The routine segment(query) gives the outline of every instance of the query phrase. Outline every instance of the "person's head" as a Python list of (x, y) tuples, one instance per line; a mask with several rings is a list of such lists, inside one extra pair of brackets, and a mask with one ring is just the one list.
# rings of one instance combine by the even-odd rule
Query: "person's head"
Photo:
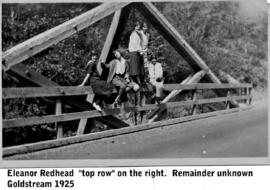
[(155, 55), (152, 55), (151, 58), (151, 62), (155, 65), (157, 61), (157, 59)]
[(114, 57), (118, 59), (122, 58), (121, 57), (121, 52), (118, 50), (114, 50), (113, 53)]
[(144, 32), (147, 31), (148, 28), (147, 23), (144, 22), (142, 26), (142, 29)]
[(91, 59), (92, 61), (96, 61), (98, 57), (96, 52), (94, 51), (92, 51), (91, 54)]
[(141, 23), (138, 21), (136, 21), (135, 24), (134, 29), (137, 31), (141, 29)]

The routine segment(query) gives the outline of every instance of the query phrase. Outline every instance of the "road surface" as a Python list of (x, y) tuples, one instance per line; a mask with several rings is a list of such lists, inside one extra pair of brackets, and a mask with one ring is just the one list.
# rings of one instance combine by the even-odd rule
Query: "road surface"
[(8, 157), (5, 159), (116, 159), (171, 158), (201, 158), (208, 157), (212, 158), (219, 157), (263, 157), (267, 156), (268, 144), (267, 109), (267, 105), (260, 104), (249, 110), (195, 121), (162, 127), (144, 131), (88, 142), (81, 143), (53, 149), (40, 151), (32, 153)]

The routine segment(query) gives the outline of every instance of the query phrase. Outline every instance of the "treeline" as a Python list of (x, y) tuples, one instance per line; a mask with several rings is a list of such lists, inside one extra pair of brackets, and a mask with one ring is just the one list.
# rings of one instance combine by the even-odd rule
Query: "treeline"
[[(186, 2), (184, 3), (154, 3), (157, 7), (186, 40), (212, 69), (217, 75), (219, 70), (223, 70), (242, 82), (251, 82), (256, 86), (264, 87), (266, 85), (267, 57), (267, 13), (261, 19), (252, 21), (243, 19), (239, 14), (239, 4), (232, 2)], [(36, 71), (52, 79), (61, 85), (76, 85), (80, 83), (84, 75), (83, 69), (85, 64), (89, 58), (91, 50), (95, 50), (101, 52), (110, 24), (112, 15), (84, 30), (62, 41), (24, 62)], [(68, 20), (98, 5), (92, 3), (88, 4), (3, 4), (2, 40), (2, 47), (4, 51), (19, 43)], [(189, 66), (159, 34), (150, 24), (151, 42), (150, 49), (155, 52), (163, 63), (168, 74), (167, 81), (172, 82), (179, 82), (192, 70)], [(120, 42), (120, 46), (126, 48), (128, 43), (129, 36), (133, 23), (137, 20), (144, 21), (144, 19), (135, 9), (131, 9), (128, 21)], [(4, 75), (3, 86), (9, 86), (14, 84)]]

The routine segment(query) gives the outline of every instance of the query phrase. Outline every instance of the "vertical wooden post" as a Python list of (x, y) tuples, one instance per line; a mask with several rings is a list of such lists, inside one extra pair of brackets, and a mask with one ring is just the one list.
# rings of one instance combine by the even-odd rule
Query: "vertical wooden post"
[[(242, 91), (240, 87), (238, 90), (239, 93), (238, 96), (242, 96)], [(239, 99), (239, 103), (242, 103), (241, 99), (240, 101)]]
[(197, 91), (196, 93), (197, 90), (196, 89), (192, 91), (192, 99), (193, 103), (192, 110), (192, 115), (196, 115), (197, 111), (197, 106), (196, 102), (197, 98)]
[[(59, 97), (56, 101), (56, 109), (55, 114), (58, 115), (62, 114), (62, 103), (60, 98)], [(57, 139), (62, 138), (63, 138), (63, 126), (61, 124), (57, 123), (55, 123), (57, 131)]]
[[(252, 87), (250, 87), (248, 91), (248, 95), (252, 96), (251, 95), (252, 91)], [(252, 97), (250, 97), (248, 103), (250, 106), (252, 102)]]
[[(246, 91), (245, 90), (247, 89), (243, 88), (242, 89), (242, 96), (245, 95)], [(242, 103), (245, 103), (245, 100), (242, 99)]]
[[(204, 104), (201, 104), (201, 113), (204, 113)], [(204, 97), (204, 89), (201, 89), (201, 97)]]
[[(245, 87), (244, 94), (244, 95), (248, 95), (249, 91), (249, 90), (248, 86), (246, 89)], [(247, 98), (244, 100), (245, 104), (248, 104), (248, 98)]]
[[(141, 94), (141, 106), (145, 106), (146, 104), (146, 95), (144, 90)], [(145, 111), (141, 111), (140, 114), (141, 124), (145, 122), (144, 121), (146, 120), (146, 112)]]
[[(226, 109), (230, 109), (230, 101), (227, 99), (226, 104)], [(230, 96), (230, 89), (228, 89), (227, 93), (227, 97), (228, 99)]]
[[(134, 102), (135, 106), (141, 105), (140, 104), (140, 90), (136, 92), (134, 92)], [(136, 110), (134, 114), (134, 120), (136, 126), (138, 123), (138, 113)]]

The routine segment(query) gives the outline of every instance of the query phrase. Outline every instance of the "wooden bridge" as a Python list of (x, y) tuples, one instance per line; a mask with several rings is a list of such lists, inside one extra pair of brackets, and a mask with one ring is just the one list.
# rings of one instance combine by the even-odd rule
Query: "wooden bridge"
[[(3, 129), (18, 127), (25, 127), (47, 123), (57, 123), (57, 133), (55, 139), (46, 141), (3, 148), (3, 157), (63, 146), (76, 143), (82, 142), (155, 128), (223, 114), (249, 109), (251, 104), (252, 96), (251, 94), (252, 84), (222, 84), (218, 78), (201, 58), (157, 9), (152, 3), (144, 2), (135, 3), (125, 2), (119, 2), (117, 3), (103, 3), (95, 8), (56, 27), (42, 33), (10, 49), (3, 53), (2, 62), (4, 71), (23, 80), (27, 84), (38, 86), (39, 87), (13, 88), (9, 88), (3, 89), (3, 99), (22, 98), (45, 97), (55, 102), (55, 115), (49, 115), (23, 118), (7, 119), (3, 119)], [(29, 68), (23, 64), (21, 62), (44, 50), (54, 44), (91, 25), (109, 15), (114, 14), (113, 19), (103, 49), (101, 53), (100, 60), (109, 61), (109, 56), (114, 49), (116, 49), (123, 29), (127, 21), (128, 16), (131, 7), (135, 7), (160, 33), (191, 66), (195, 72), (193, 73), (179, 84), (165, 84), (165, 90), (170, 91), (169, 95), (164, 99), (160, 105), (150, 104), (139, 106), (131, 106), (123, 108), (109, 108), (101, 112), (94, 110), (91, 104), (86, 101), (86, 96), (92, 93), (91, 87), (73, 87), (61, 86)], [(123, 112), (147, 112), (147, 122), (140, 125), (130, 125), (122, 120), (117, 115)], [(178, 107), (188, 107), (189, 116), (159, 121), (156, 121), (164, 110)], [(96, 133), (84, 134), (88, 119), (94, 118), (111, 127), (111, 130)], [(78, 127), (76, 136), (64, 138), (62, 121), (80, 120)], [(220, 110), (205, 113), (201, 111), (198, 112), (198, 105), (205, 106), (214, 103), (221, 103)], [(78, 108), (79, 112), (69, 113), (62, 113), (62, 103)], [(183, 94), (186, 98), (182, 101), (168, 102), (174, 97), (179, 94)], [(203, 92), (209, 90), (215, 93), (215, 97), (205, 98)], [(199, 83), (203, 77), (209, 83)], [(239, 102), (247, 104), (247, 106), (239, 106)]]
[[(190, 115), (183, 117), (150, 123), (150, 122), (143, 124), (134, 126), (120, 127), (121, 128), (91, 134), (83, 135), (80, 127), (78, 127), (77, 136), (71, 137), (63, 138), (63, 127), (60, 123), (66, 121), (93, 118), (98, 118), (111, 115), (117, 115), (121, 112), (121, 108), (106, 109), (102, 112), (94, 110), (71, 113), (61, 113), (60, 103), (62, 98), (70, 97), (76, 95), (84, 95), (92, 93), (91, 87), (45, 87), (11, 88), (3, 89), (3, 99), (18, 98), (43, 97), (54, 97), (57, 99), (56, 104), (56, 111), (55, 115), (36, 116), (32, 117), (11, 119), (3, 120), (3, 128), (22, 127), (47, 123), (53, 123), (57, 122), (57, 136), (55, 140), (52, 140), (17, 146), (4, 148), (3, 151), (3, 156), (9, 156), (15, 154), (19, 154), (46, 149), (87, 141), (124, 134), (138, 131), (147, 130), (158, 127), (170, 125), (208, 117), (245, 110), (250, 108), (252, 98), (251, 94), (252, 84), (227, 84), (199, 83), (197, 84), (184, 85), (178, 84), (169, 84), (165, 85), (165, 89), (169, 91), (180, 90), (190, 91), (192, 95), (189, 99), (182, 101), (163, 103), (159, 105), (153, 104), (148, 104), (144, 106), (132, 106), (124, 108), (124, 112), (136, 112), (149, 111), (181, 107), (185, 106), (190, 108), (189, 110)], [(225, 103), (225, 109), (211, 112), (197, 114), (197, 106), (220, 102)], [(218, 89), (227, 91), (227, 96), (223, 97), (205, 98), (198, 98), (197, 95), (202, 93), (207, 90), (216, 90)], [(235, 101), (244, 100), (247, 106), (236, 108), (230, 108), (230, 103), (229, 102), (234, 100)]]

